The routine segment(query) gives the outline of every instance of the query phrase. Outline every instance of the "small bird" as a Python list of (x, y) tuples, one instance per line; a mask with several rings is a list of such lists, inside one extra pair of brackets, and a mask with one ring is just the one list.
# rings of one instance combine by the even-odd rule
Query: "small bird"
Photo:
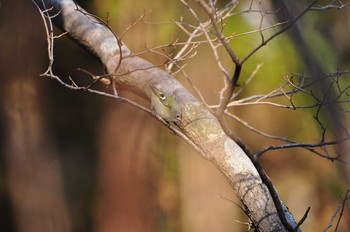
[(169, 122), (177, 122), (181, 120), (181, 108), (179, 104), (174, 98), (174, 97), (167, 95), (158, 88), (156, 87), (151, 87), (152, 91), (151, 96), (151, 104), (152, 110), (166, 121)]

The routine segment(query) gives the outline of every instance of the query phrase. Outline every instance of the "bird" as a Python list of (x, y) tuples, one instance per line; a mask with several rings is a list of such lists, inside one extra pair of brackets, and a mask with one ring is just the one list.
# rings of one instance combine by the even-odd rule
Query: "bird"
[(172, 96), (166, 94), (158, 88), (156, 87), (151, 87), (152, 91), (151, 96), (151, 103), (152, 111), (154, 112), (166, 121), (169, 122), (179, 122), (181, 119), (181, 107), (178, 101)]

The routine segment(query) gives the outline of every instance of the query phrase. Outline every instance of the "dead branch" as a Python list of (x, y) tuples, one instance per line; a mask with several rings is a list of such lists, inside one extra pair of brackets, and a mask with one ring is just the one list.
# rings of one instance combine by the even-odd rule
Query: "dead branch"
[(311, 8), (310, 10), (317, 11), (322, 11), (332, 9), (336, 9), (340, 10), (350, 5), (350, 3), (343, 3), (342, 1), (338, 0), (331, 0), (330, 3), (322, 5), (318, 4)]
[[(196, 0), (210, 20), (203, 22), (195, 11), (185, 0), (180, 0), (197, 21), (198, 25), (192, 25), (182, 22), (174, 22), (189, 38), (184, 42), (175, 41), (168, 44), (152, 48), (145, 47), (144, 51), (132, 54), (130, 50), (123, 44), (122, 39), (129, 30), (138, 24), (150, 12), (146, 12), (135, 22), (128, 26), (119, 38), (109, 25), (101, 19), (86, 12), (75, 3), (75, 11), (79, 12), (80, 16), (75, 15), (68, 9), (78, 22), (83, 15), (89, 21), (83, 21), (82, 25), (99, 24), (99, 28), (91, 27), (100, 31), (109, 31), (105, 35), (110, 41), (102, 46), (97, 46), (95, 41), (90, 41), (83, 37), (82, 33), (75, 28), (63, 28), (78, 41), (84, 41), (85, 45), (100, 59), (107, 69), (107, 75), (95, 75), (86, 70), (80, 69), (95, 81), (87, 87), (80, 86), (69, 76), (70, 83), (66, 83), (59, 77), (54, 74), (52, 69), (54, 41), (63, 35), (54, 36), (52, 22), (58, 14), (64, 17), (71, 17), (63, 10), (58, 10), (54, 7), (48, 9), (44, 6), (40, 13), (44, 23), (48, 44), (49, 68), (41, 75), (54, 79), (63, 86), (72, 90), (83, 91), (111, 98), (131, 105), (151, 114), (188, 143), (204, 158), (214, 163), (225, 175), (234, 189), (238, 189), (237, 185), (249, 186), (249, 191), (256, 191), (258, 195), (269, 190), (263, 200), (268, 211), (262, 213), (254, 209), (255, 199), (243, 199), (246, 193), (236, 192), (245, 205), (253, 223), (257, 230), (268, 227), (270, 220), (275, 222), (277, 230), (297, 231), (306, 218), (309, 208), (299, 223), (295, 222), (291, 214), (281, 200), (276, 190), (258, 161), (259, 156), (270, 150), (293, 148), (302, 148), (328, 159), (341, 161), (339, 157), (329, 155), (326, 147), (348, 140), (349, 138), (339, 141), (326, 141), (326, 127), (320, 118), (320, 111), (329, 104), (349, 103), (347, 92), (350, 86), (344, 87), (339, 82), (340, 76), (350, 72), (346, 71), (329, 75), (333, 80), (328, 89), (336, 88), (338, 93), (335, 97), (326, 93), (321, 99), (308, 88), (316, 82), (307, 82), (304, 74), (297, 84), (293, 78), (286, 78), (284, 83), (278, 88), (266, 94), (255, 95), (244, 99), (236, 100), (242, 91), (244, 86), (252, 79), (259, 70), (259, 65), (253, 72), (250, 78), (237, 90), (237, 84), (240, 76), (243, 63), (269, 42), (292, 27), (298, 20), (310, 10), (321, 9), (315, 0), (294, 19), (286, 22), (276, 24), (271, 27), (262, 28), (265, 14), (271, 14), (275, 12), (264, 12), (261, 6), (261, 0), (258, 10), (252, 9), (252, 0), (248, 10), (239, 13), (255, 12), (260, 14), (260, 21), (258, 30), (240, 34), (224, 35), (225, 20), (237, 14), (234, 10), (238, 2), (233, 0), (220, 10), (216, 9), (216, 1)], [(302, 143), (289, 139), (265, 133), (251, 126), (228, 111), (228, 107), (255, 105), (262, 104), (291, 109), (316, 109), (314, 117), (322, 130), (320, 142), (314, 143)], [(196, 54), (196, 48), (202, 44), (208, 44), (212, 49), (217, 65), (224, 75), (224, 85), (219, 104), (210, 108), (217, 110), (214, 118), (202, 94), (187, 75), (184, 69), (178, 62), (188, 60)], [(177, 124), (179, 130), (171, 126), (160, 117), (147, 108), (117, 94), (117, 86), (131, 91), (149, 100), (150, 88), (155, 85), (161, 86), (182, 104), (183, 120)], [(287, 143), (267, 146), (253, 155), (246, 146), (228, 127), (224, 114), (236, 120), (254, 132), (265, 137)], [(248, 53), (243, 59), (239, 59), (229, 42), (237, 36), (242, 36), (250, 33), (259, 33), (261, 40), (259, 45)], [(175, 66), (186, 77), (203, 102), (199, 102), (180, 85), (170, 74)], [(220, 46), (224, 48), (235, 66), (235, 70), (232, 77), (222, 63), (218, 50)], [(152, 65), (137, 56), (145, 52), (149, 52), (165, 57), (165, 62), (159, 65)], [(315, 104), (300, 106), (294, 100), (295, 94), (304, 94), (315, 100)], [(113, 94), (93, 89), (93, 85), (99, 81), (107, 85), (112, 85)], [(285, 26), (266, 39), (263, 31), (281, 26)], [(332, 1), (325, 9), (333, 8), (337, 5), (339, 9), (348, 5), (338, 1)], [(217, 134), (210, 134), (214, 139), (206, 134), (202, 129), (207, 127), (214, 128)], [(248, 166), (249, 177), (235, 164), (242, 161), (244, 167)], [(173, 48), (177, 46), (182, 46), (179, 52), (166, 53), (165, 48)], [(239, 143), (246, 153), (242, 152), (230, 138), (226, 137), (225, 133)], [(289, 104), (278, 103), (278, 98), (288, 99)], [(251, 159), (255, 166), (256, 170), (246, 158), (246, 154), (250, 155)], [(167, 64), (167, 74), (158, 68)], [(97, 42), (104, 43), (105, 37), (96, 38)], [(225, 151), (219, 151), (218, 147), (224, 147)], [(64, 0), (68, 6), (70, 0)], [(278, 218), (274, 216), (277, 210)], [(344, 113), (348, 110), (345, 106)]]
[(347, 202), (350, 198), (350, 189), (347, 189), (344, 197), (342, 197), (342, 200), (340, 204), (337, 208), (332, 216), (330, 221), (328, 225), (327, 225), (323, 231), (324, 232), (328, 231), (333, 225), (334, 222), (337, 215), (339, 214), (339, 216), (334, 231), (338, 231), (338, 229), (340, 222), (342, 218), (344, 209)]

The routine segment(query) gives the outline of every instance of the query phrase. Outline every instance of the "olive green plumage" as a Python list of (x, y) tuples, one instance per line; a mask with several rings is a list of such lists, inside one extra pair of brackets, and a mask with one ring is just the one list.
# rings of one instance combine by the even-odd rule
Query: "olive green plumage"
[(169, 122), (175, 122), (181, 120), (181, 108), (178, 102), (172, 96), (168, 95), (167, 95), (158, 88), (152, 86), (151, 101), (152, 110), (161, 117), (165, 120)]

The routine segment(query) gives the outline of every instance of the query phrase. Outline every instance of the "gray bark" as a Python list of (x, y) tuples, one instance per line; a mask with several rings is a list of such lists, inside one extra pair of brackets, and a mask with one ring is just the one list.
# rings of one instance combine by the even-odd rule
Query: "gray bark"
[[(116, 84), (119, 89), (126, 89), (144, 98), (149, 100), (151, 95), (151, 87), (156, 85), (160, 87), (179, 101), (182, 109), (182, 119), (179, 125), (180, 130), (196, 145), (199, 147), (200, 155), (205, 159), (210, 161), (224, 174), (237, 195), (241, 200), (247, 209), (253, 223), (258, 231), (286, 231), (278, 216), (270, 194), (266, 186), (263, 184), (259, 175), (251, 161), (239, 146), (230, 138), (226, 135), (217, 119), (207, 110), (205, 106), (183, 87), (175, 78), (158, 68), (156, 68), (150, 63), (138, 57), (132, 56), (122, 59), (121, 65), (118, 68), (118, 62), (120, 58), (120, 47), (114, 35), (104, 26), (96, 23), (85, 15), (76, 10), (76, 5), (70, 0), (52, 1), (46, 1), (46, 7), (54, 6), (54, 12), (60, 12), (59, 16), (54, 18), (56, 24), (63, 28), (72, 37), (80, 43), (89, 48), (101, 61), (106, 68), (107, 72), (114, 75)], [(286, 209), (287, 218), (292, 226), (296, 226), (296, 222), (290, 212)], [(130, 50), (124, 45), (121, 47), (123, 56), (130, 55)], [(41, 1), (37, 0), (39, 6)]]

